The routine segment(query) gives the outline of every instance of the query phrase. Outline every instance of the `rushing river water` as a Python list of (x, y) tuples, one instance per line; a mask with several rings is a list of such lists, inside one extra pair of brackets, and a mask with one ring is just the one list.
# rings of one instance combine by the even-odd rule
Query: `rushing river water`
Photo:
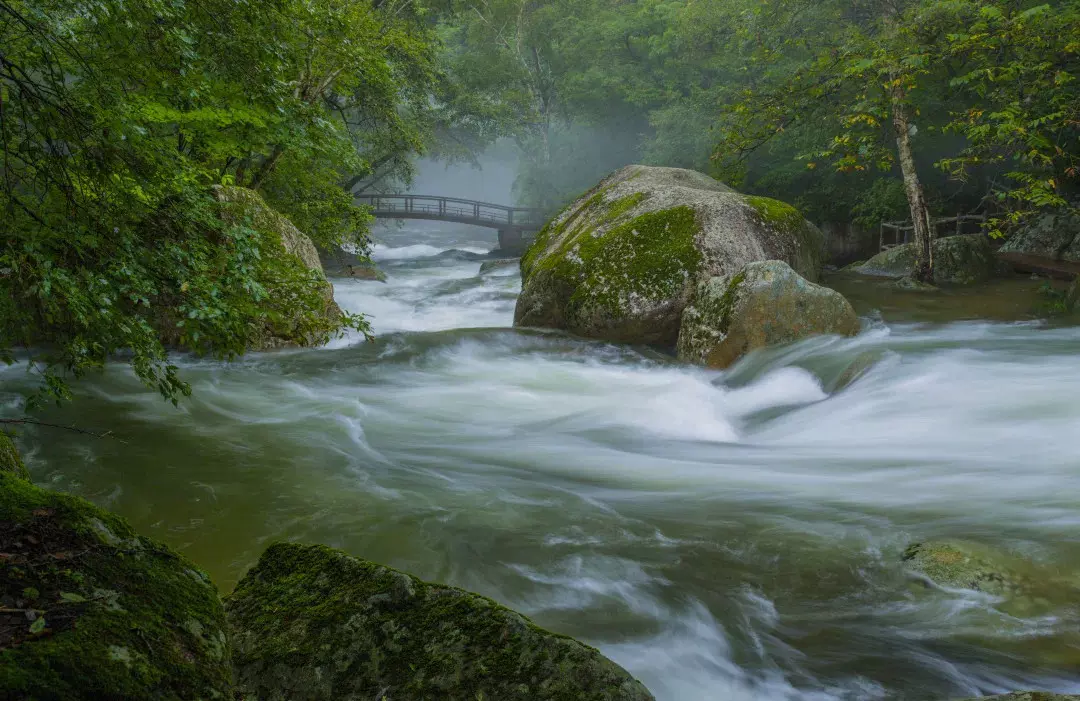
[[(180, 363), (196, 394), (176, 410), (142, 387), (120, 366), (82, 384), (77, 402), (42, 418), (114, 431), (123, 441), (36, 430), (20, 440), (39, 483), (84, 495), (126, 516), (140, 531), (173, 544), (207, 569), (227, 592), (270, 542), (284, 538), (323, 543), (436, 580), (488, 594), (548, 627), (594, 644), (641, 679), (661, 701), (879, 699), (940, 699), (1023, 688), (1080, 692), (1080, 600), (1040, 600), (1020, 610), (976, 593), (929, 589), (906, 578), (899, 559), (907, 543), (930, 538), (964, 538), (1011, 552), (1075, 582), (1080, 565), (1080, 329), (1025, 321), (1021, 292), (1005, 287), (991, 317), (1006, 321), (919, 322), (919, 310), (940, 304), (864, 299), (855, 282), (846, 283), (864, 318), (864, 331), (855, 339), (817, 339), (750, 357), (726, 374), (688, 367), (653, 352), (510, 328), (520, 279), (512, 266), (479, 277), (479, 255), (493, 244), (484, 232), (416, 228), (384, 233), (375, 253), (390, 282), (336, 280), (337, 299), (346, 308), (371, 314), (378, 342), (345, 339), (322, 349), (261, 354), (232, 364), (187, 359)], [(839, 376), (856, 359), (877, 361), (855, 384), (835, 392)], [(1, 374), (9, 407), (27, 380), (20, 369)]]

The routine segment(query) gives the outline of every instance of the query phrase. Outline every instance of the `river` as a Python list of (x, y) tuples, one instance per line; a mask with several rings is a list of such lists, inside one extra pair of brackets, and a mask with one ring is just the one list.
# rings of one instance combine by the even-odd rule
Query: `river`
[[(661, 701), (883, 699), (941, 699), (1024, 688), (1080, 692), (1080, 600), (1040, 600), (1020, 611), (971, 592), (931, 590), (906, 578), (899, 558), (909, 542), (959, 537), (1001, 548), (1069, 577), (1080, 569), (1080, 328), (1028, 321), (1009, 287), (987, 320), (946, 321), (917, 313), (934, 304), (866, 300), (850, 282), (865, 328), (856, 339), (818, 339), (752, 356), (725, 374), (684, 366), (654, 352), (510, 328), (520, 280), (513, 266), (479, 277), (480, 255), (493, 244), (490, 234), (454, 227), (383, 230), (374, 255), (389, 275), (389, 283), (337, 280), (335, 295), (344, 308), (371, 314), (377, 343), (349, 337), (321, 349), (258, 354), (231, 364), (186, 358), (180, 363), (195, 395), (176, 409), (139, 385), (121, 365), (79, 384), (77, 401), (41, 418), (114, 431), (117, 440), (29, 430), (20, 441), (38, 483), (87, 496), (195, 559), (227, 592), (270, 542), (283, 539), (325, 543), (420, 576), (486, 594), (533, 617), (540, 624), (591, 643), (639, 677)], [(3, 371), (3, 399), (10, 409), (29, 380), (18, 368)], [(834, 391), (847, 364), (861, 358), (877, 362), (850, 386)]]

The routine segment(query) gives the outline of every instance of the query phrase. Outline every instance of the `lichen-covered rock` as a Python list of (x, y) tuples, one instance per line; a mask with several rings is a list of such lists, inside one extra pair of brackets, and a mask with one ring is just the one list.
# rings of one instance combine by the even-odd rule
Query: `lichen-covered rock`
[(988, 550), (972, 544), (953, 542), (914, 543), (904, 551), (903, 560), (909, 569), (924, 576), (937, 585), (952, 588), (977, 590), (993, 595), (1004, 595), (1014, 593), (1020, 586), (1017, 576)]
[(11, 437), (0, 429), (0, 472), (8, 473), (25, 480), (31, 480), (30, 475)]
[(643, 701), (653, 698), (640, 682), (595, 650), (572, 639), (544, 631), (524, 617), (484, 597), (455, 588), (426, 583), (404, 573), (321, 546), (278, 544), (271, 546), (225, 601), (234, 650), (234, 666), (239, 690), (263, 701), (365, 699), (392, 701), (515, 701), (563, 700), (568, 701)]
[(9, 474), (0, 473), (0, 660), (0, 698), (68, 700), (227, 699), (231, 692), (231, 674), (223, 610), (216, 590), (205, 575), (184, 558), (169, 549), (137, 534), (121, 519), (78, 498), (44, 490)]
[(1061, 211), (1040, 216), (1013, 233), (999, 250), (1003, 253), (1012, 253), (1043, 257), (1080, 263), (1080, 214), (1068, 211)]
[(859, 331), (858, 317), (848, 301), (838, 292), (807, 281), (782, 261), (761, 261), (747, 264), (732, 275), (713, 277), (699, 284), (683, 315), (677, 349), (679, 359), (724, 369), (753, 349), (795, 341), (811, 335), (836, 334), (850, 336)]
[(821, 268), (824, 240), (821, 232), (792, 207), (776, 200), (742, 195), (706, 175), (688, 170), (634, 165), (615, 172), (552, 219), (539, 234), (521, 261), (523, 286), (515, 313), (515, 325), (566, 329), (578, 335), (612, 341), (673, 346), (677, 340), (682, 313), (698, 281), (731, 273), (750, 261), (771, 259), (784, 260), (806, 278), (816, 280)]
[(1009, 694), (975, 698), (960, 700), (961, 701), (1080, 701), (1080, 696), (1060, 694), (1051, 692), (1014, 692)]
[[(334, 300), (333, 287), (326, 279), (318, 251), (310, 238), (298, 230), (289, 219), (269, 207), (259, 193), (247, 188), (231, 186), (214, 186), (215, 198), (228, 205), (223, 214), (229, 221), (243, 221), (257, 231), (270, 232), (280, 237), (284, 254), (296, 257), (308, 270), (315, 271), (324, 282), (323, 295), (325, 302), (324, 315), (328, 325), (333, 326), (342, 318), (342, 311)], [(303, 331), (300, 324), (287, 318), (281, 318), (259, 330), (257, 340), (249, 350), (261, 350), (293, 346), (307, 346), (317, 344), (321, 339), (313, 337)]]
[[(987, 280), (997, 274), (1001, 267), (997, 260), (986, 236), (979, 233), (938, 238), (933, 243), (934, 279), (937, 284), (971, 284)], [(916, 254), (915, 244), (908, 243), (881, 252), (854, 270), (865, 275), (900, 278), (910, 277), (913, 272)]]

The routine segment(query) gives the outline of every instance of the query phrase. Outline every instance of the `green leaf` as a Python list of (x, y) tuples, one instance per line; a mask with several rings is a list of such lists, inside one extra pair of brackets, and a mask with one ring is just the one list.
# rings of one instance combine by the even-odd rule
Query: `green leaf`
[(40, 616), (30, 625), (29, 632), (34, 635), (42, 633), (46, 627), (46, 621), (44, 616)]
[(63, 592), (59, 595), (63, 601), (69, 603), (80, 603), (88, 600), (84, 597), (76, 593), (67, 592)]

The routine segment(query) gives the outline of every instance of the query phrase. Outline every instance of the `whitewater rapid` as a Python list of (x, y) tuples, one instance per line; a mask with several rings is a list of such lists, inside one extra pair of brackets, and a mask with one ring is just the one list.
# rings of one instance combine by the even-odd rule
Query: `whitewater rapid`
[[(48, 418), (111, 429), (126, 443), (70, 436), (59, 442), (32, 431), (23, 442), (35, 480), (87, 496), (127, 517), (136, 527), (185, 551), (227, 591), (270, 541), (282, 539), (322, 542), (417, 574), (484, 593), (535, 618), (540, 624), (594, 644), (641, 679), (661, 701), (741, 700), (944, 699), (1025, 688), (1080, 693), (1080, 602), (1049, 602), (1021, 615), (984, 596), (912, 586), (899, 559), (906, 545), (922, 539), (965, 538), (998, 547), (1065, 574), (1080, 570), (1080, 329), (1033, 322), (896, 323), (864, 309), (864, 332), (852, 339), (820, 338), (750, 356), (726, 373), (685, 366), (656, 352), (510, 328), (520, 280), (513, 267), (478, 275), (489, 244), (480, 232), (415, 229), (386, 232), (372, 253), (389, 281), (334, 280), (340, 305), (369, 315), (378, 341), (349, 337), (321, 349), (258, 354), (231, 364), (187, 358), (179, 363), (195, 394), (177, 410), (139, 386), (121, 365), (82, 385), (78, 401)], [(7, 407), (29, 380), (14, 369), (0, 371)], [(840, 380), (853, 362), (868, 369), (849, 385)]]

